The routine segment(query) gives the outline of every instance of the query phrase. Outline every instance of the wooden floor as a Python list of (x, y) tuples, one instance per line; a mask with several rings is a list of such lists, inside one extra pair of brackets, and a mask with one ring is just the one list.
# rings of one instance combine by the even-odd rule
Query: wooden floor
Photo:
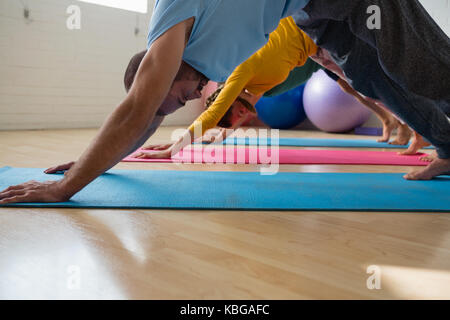
[[(157, 299), (392, 299), (450, 298), (450, 214), (429, 213), (317, 212), (251, 212), (227, 211), (36, 209), (13, 209), (1, 208), (0, 213), (0, 299), (18, 298)], [(94, 130), (0, 132), (0, 166), (31, 167), (44, 168), (71, 160), (76, 160), (94, 134)], [(305, 172), (407, 172), (411, 168), (388, 166), (284, 165), (282, 171)], [(183, 170), (256, 171), (259, 167), (255, 165), (217, 165), (213, 167), (196, 164), (186, 165), (121, 163), (116, 168), (130, 169)], [(370, 290), (366, 287), (368, 266), (377, 266), (381, 272), (381, 289)], [(291, 131), (281, 133), (282, 137), (334, 137), (320, 133)], [(150, 142), (166, 142), (173, 128), (163, 128)]]

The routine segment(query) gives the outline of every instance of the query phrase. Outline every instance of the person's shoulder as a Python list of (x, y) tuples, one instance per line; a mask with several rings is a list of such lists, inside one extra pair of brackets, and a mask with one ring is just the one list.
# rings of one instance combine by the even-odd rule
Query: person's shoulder
[(196, 4), (197, 2), (193, 0), (156, 0), (150, 23), (148, 37), (148, 43), (147, 47), (150, 47), (152, 43), (169, 29), (175, 25), (190, 18), (197, 16), (198, 9)]

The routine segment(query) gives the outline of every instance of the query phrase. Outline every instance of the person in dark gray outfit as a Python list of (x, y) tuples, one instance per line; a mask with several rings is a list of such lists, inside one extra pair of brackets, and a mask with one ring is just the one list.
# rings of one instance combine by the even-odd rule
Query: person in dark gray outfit
[[(304, 10), (294, 17), (298, 26), (312, 38), (316, 44), (330, 53), (332, 59), (342, 70), (352, 86), (358, 91), (371, 98), (381, 100), (398, 116), (426, 139), (436, 146), (439, 157), (423, 170), (405, 175), (406, 179), (428, 179), (441, 174), (447, 174), (450, 170), (450, 89), (450, 40), (423, 8), (417, 0), (367, 0), (351, 1), (329, 0), (311, 0)], [(381, 29), (371, 29), (367, 27), (368, 7), (377, 5), (381, 14)]]

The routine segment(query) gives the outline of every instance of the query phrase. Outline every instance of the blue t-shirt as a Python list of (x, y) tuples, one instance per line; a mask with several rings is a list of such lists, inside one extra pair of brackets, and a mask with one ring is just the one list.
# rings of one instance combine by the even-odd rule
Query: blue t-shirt
[(155, 6), (150, 25), (148, 40), (148, 48), (157, 39), (169, 29), (175, 25), (192, 17), (196, 18), (194, 26), (183, 56), (184, 61), (213, 81), (224, 82), (236, 67), (246, 60), (266, 43), (271, 32), (278, 26), (280, 19), (301, 11), (310, 0), (156, 0)]

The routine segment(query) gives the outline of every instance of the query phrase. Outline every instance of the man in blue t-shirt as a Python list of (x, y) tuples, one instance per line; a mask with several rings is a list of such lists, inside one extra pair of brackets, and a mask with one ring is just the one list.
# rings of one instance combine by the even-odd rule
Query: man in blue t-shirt
[(198, 97), (199, 92), (207, 79), (222, 81), (226, 79), (238, 65), (244, 61), (265, 44), (270, 33), (278, 26), (280, 19), (289, 16), (306, 5), (309, 0), (157, 0), (150, 26), (148, 50), (141, 55), (142, 60), (139, 64), (126, 98), (111, 114), (91, 144), (76, 162), (51, 168), (48, 173), (64, 170), (68, 170), (63, 179), (55, 182), (40, 183), (33, 181), (0, 192), (0, 204), (19, 202), (57, 202), (66, 201), (96, 178), (143, 144), (160, 124), (164, 115), (182, 106), (188, 100)]

